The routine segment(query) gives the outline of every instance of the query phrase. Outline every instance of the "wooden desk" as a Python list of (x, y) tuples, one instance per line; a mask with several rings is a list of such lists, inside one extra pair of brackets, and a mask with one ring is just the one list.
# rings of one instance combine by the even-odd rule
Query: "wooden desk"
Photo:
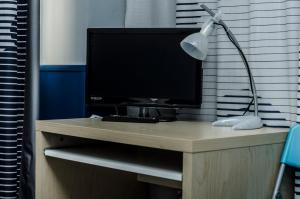
[[(143, 182), (158, 184), (171, 187), (181, 188), (183, 192), (183, 199), (266, 199), (271, 197), (279, 165), (279, 161), (284, 141), (287, 134), (287, 129), (279, 129), (265, 128), (257, 130), (241, 131), (234, 131), (229, 128), (212, 127), (210, 123), (204, 122), (180, 122), (149, 124), (117, 123), (103, 122), (98, 119), (73, 119), (69, 120), (37, 121), (36, 146), (36, 199), (94, 198), (125, 199), (142, 199), (148, 196)], [(283, 183), (283, 191), (285, 198), (292, 198), (293, 192), (292, 188), (293, 180), (287, 176)], [(132, 154), (138, 154), (146, 161), (137, 161)], [(121, 159), (109, 159), (109, 154), (117, 158), (115, 152), (120, 154)], [(89, 145), (97, 148), (84, 149)], [(67, 161), (61, 159), (72, 160)]]

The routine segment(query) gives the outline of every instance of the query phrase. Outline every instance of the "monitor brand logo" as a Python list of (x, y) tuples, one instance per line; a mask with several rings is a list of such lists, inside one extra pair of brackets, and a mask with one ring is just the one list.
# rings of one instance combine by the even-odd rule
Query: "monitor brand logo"
[(100, 97), (91, 97), (91, 100), (98, 101), (100, 101), (104, 98)]

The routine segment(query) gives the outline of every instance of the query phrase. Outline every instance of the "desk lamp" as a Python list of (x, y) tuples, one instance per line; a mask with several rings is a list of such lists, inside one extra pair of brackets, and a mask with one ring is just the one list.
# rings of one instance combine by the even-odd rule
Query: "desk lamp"
[(202, 8), (211, 15), (211, 18), (203, 24), (200, 32), (192, 34), (188, 36), (181, 42), (181, 46), (184, 51), (191, 56), (196, 59), (201, 60), (205, 60), (207, 55), (208, 49), (208, 37), (212, 32), (215, 28), (217, 24), (223, 27), (229, 39), (237, 49), (242, 59), (248, 74), (251, 90), (253, 98), (249, 105), (248, 110), (254, 100), (254, 116), (244, 116), (230, 117), (225, 119), (219, 120), (213, 123), (214, 126), (227, 126), (231, 127), (235, 130), (257, 129), (263, 126), (261, 119), (258, 115), (258, 106), (256, 89), (254, 80), (247, 60), (237, 40), (226, 24), (221, 19), (221, 12), (215, 13), (206, 6), (201, 4), (201, 8)]

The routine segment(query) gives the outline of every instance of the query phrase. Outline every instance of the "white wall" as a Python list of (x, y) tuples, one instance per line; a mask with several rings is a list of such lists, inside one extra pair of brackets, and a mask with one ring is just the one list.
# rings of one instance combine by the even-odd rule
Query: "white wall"
[(90, 2), (90, 7), (88, 11), (89, 13), (89, 17), (88, 15), (89, 20), (88, 25), (89, 23), (89, 27), (124, 27), (125, 20), (126, 0), (89, 0)]
[(124, 27), (125, 9), (125, 0), (41, 0), (41, 64), (48, 65), (77, 65), (75, 64), (84, 65), (86, 62), (86, 29), (89, 27)]

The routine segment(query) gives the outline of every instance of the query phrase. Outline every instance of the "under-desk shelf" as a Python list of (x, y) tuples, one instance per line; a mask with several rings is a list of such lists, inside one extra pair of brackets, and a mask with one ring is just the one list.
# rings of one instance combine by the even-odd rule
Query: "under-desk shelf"
[(133, 150), (122, 149), (116, 149), (109, 147), (71, 147), (67, 148), (47, 149), (44, 150), (45, 156), (50, 157), (92, 165), (113, 169), (134, 173), (139, 174), (177, 181), (182, 182), (182, 166), (177, 163), (182, 163), (179, 161), (175, 161), (171, 154), (171, 156), (164, 154), (155, 153), (151, 153), (151, 151), (143, 152), (137, 152)]

